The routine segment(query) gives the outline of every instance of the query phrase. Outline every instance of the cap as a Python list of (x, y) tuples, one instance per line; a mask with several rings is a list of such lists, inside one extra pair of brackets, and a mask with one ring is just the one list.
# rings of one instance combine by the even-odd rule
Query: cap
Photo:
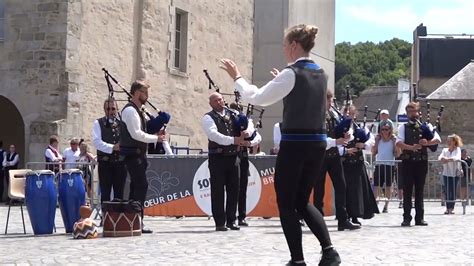
[(384, 109), (380, 111), (380, 114), (387, 114), (388, 116), (389, 112), (387, 109)]

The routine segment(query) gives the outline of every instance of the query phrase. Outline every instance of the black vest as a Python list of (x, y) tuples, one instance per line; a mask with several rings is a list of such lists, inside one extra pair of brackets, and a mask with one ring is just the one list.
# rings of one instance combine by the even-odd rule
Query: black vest
[[(18, 154), (16, 153), (8, 153), (7, 152), (6, 157), (7, 162), (9, 162), (13, 161), (15, 157)], [(18, 162), (14, 165), (5, 167), (8, 169), (18, 169), (18, 166), (19, 162)]]
[[(120, 153), (123, 155), (134, 155), (145, 156), (147, 152), (147, 143), (135, 140), (131, 136), (129, 132), (126, 124), (122, 121), (120, 128)], [(130, 106), (134, 108), (139, 115), (140, 119), (140, 126), (142, 131), (146, 132), (145, 126), (146, 124), (145, 118), (143, 113), (134, 103), (130, 102), (122, 109), (122, 111)]]
[[(420, 139), (421, 139), (421, 133), (422, 133), (421, 129), (417, 123), (406, 122), (404, 131), (405, 135), (405, 139), (404, 143), (409, 145), (418, 144)], [(402, 160), (419, 161), (428, 159), (427, 148), (426, 146), (423, 146), (421, 150), (415, 151), (407, 150), (403, 150), (401, 157)]]
[[(47, 164), (45, 167), (45, 169), (55, 172), (58, 172), (59, 170), (59, 164)], [(52, 147), (48, 146), (46, 149), (47, 151), (48, 149), (56, 156), (54, 157), (58, 157), (60, 153), (50, 148)], [(52, 162), (53, 162), (51, 159), (45, 156), (45, 162), (51, 163)], [(58, 163), (59, 162), (54, 162), (56, 163)]]
[(283, 121), (281, 127), (281, 132), (289, 134), (322, 134), (326, 133), (325, 126), (327, 81), (327, 76), (321, 68), (317, 69), (309, 67), (308, 63), (314, 66), (314, 62), (310, 60), (304, 60), (287, 67), (294, 71), (295, 75), (295, 84), (292, 90), (283, 100)]
[[(240, 135), (239, 129), (235, 128), (233, 123), (234, 115), (231, 111), (225, 110), (225, 115), (223, 118), (221, 115), (214, 111), (207, 113), (213, 120), (215, 123), (219, 133), (228, 136), (232, 136), (232, 137)], [(225, 146), (209, 140), (208, 145), (209, 154), (233, 155), (237, 155), (237, 145), (229, 145)]]
[[(119, 143), (120, 139), (120, 128), (121, 122), (115, 118), (113, 123), (109, 122), (107, 117), (105, 116), (97, 120), (100, 126), (101, 132), (101, 139), (105, 142), (111, 144), (115, 144)], [(120, 155), (118, 151), (114, 151), (110, 154), (97, 150), (97, 156), (99, 161), (109, 161), (114, 162), (120, 160)]]
[(162, 142), (157, 142), (155, 146), (155, 143), (149, 143), (148, 146), (148, 154), (166, 154), (166, 152), (163, 146)]
[[(343, 161), (346, 163), (354, 164), (357, 163), (364, 163), (364, 158), (363, 151), (360, 149), (358, 149), (357, 152), (353, 153), (352, 155), (348, 153), (345, 153), (343, 157)], [(354, 145), (358, 142), (354, 139), (347, 144), (346, 149), (353, 148), (356, 146)]]
[[(337, 139), (336, 137), (335, 128), (338, 122), (337, 114), (336, 114), (331, 110), (330, 109), (327, 113), (326, 118), (326, 124), (327, 136), (333, 139)], [(339, 157), (339, 153), (337, 145), (336, 147), (332, 147), (326, 151), (326, 157), (330, 158)]]
[[(3, 162), (4, 158), (5, 152), (4, 150), (0, 148), (0, 162)], [(1, 166), (0, 168), (1, 170)]]

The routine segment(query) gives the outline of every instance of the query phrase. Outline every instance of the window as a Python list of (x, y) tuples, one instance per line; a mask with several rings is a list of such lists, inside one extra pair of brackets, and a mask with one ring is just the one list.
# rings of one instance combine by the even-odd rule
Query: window
[(3, 41), (4, 39), (4, 0), (0, 0), (0, 41)]
[(172, 56), (171, 60), (173, 69), (174, 69), (182, 73), (180, 74), (186, 73), (187, 69), (187, 43), (188, 20), (188, 13), (180, 9), (176, 8), (175, 10), (174, 25), (174, 40), (172, 52)]

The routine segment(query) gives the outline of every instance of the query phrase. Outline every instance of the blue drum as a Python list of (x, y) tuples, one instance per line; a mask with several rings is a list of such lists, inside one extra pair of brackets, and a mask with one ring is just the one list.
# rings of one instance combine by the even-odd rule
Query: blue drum
[(57, 200), (57, 192), (54, 180), (54, 173), (49, 170), (40, 170), (26, 173), (25, 196), (25, 200), (33, 231), (35, 235), (48, 234), (52, 234), (54, 226), (54, 221), (56, 212)]
[(58, 186), (59, 194), (59, 202), (61, 213), (65, 227), (66, 233), (73, 233), (73, 225), (81, 218), (79, 210), (81, 206), (85, 205), (85, 196), (86, 194), (82, 171), (75, 169), (71, 169), (69, 170), (65, 170), (60, 172), (59, 177), (59, 182)]

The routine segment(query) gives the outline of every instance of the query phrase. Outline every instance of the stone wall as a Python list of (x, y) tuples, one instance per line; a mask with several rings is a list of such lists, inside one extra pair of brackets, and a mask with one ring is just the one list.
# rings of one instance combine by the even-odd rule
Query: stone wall
[[(472, 117), (474, 113), (474, 108), (472, 100), (456, 100), (446, 101), (430, 100), (432, 108), (439, 108), (439, 106), (444, 105), (445, 107), (441, 120), (441, 134), (443, 145), (441, 146), (445, 147), (447, 135), (456, 134), (462, 138), (466, 149), (470, 150), (470, 154), (474, 154), (474, 125)], [(437, 115), (432, 111), (432, 122)]]
[[(93, 148), (91, 141), (91, 132), (94, 119), (104, 116), (103, 102), (108, 96), (108, 88), (101, 68), (105, 68), (121, 82), (127, 86), (132, 78), (134, 35), (134, 19), (135, 5), (133, 0), (108, 1), (92, 0), (70, 0), (68, 5), (67, 32), (66, 69), (68, 75), (68, 101), (67, 124), (65, 130), (66, 135), (82, 138)], [(126, 99), (123, 95), (116, 93), (115, 97)], [(121, 89), (116, 86), (116, 90)]]
[(25, 127), (26, 145), (25, 157), (30, 160), (44, 160), (41, 156), (44, 150), (49, 134), (57, 134), (66, 117), (67, 109), (67, 88), (66, 75), (64, 70), (66, 46), (66, 18), (67, 0), (52, 0), (48, 1), (34, 0), (25, 1), (5, 0), (5, 40), (0, 43), (0, 88), (0, 94), (11, 100), (23, 117)]
[[(103, 115), (102, 102), (107, 96), (107, 88), (101, 68), (105, 66), (128, 90), (130, 84), (134, 79), (141, 78), (148, 80), (151, 85), (149, 101), (159, 108), (172, 114), (172, 119), (168, 128), (168, 133), (173, 134), (187, 135), (191, 137), (191, 147), (206, 148), (207, 140), (200, 126), (200, 120), (203, 114), (209, 110), (208, 101), (208, 84), (202, 72), (203, 68), (207, 68), (210, 74), (224, 92), (232, 92), (232, 83), (225, 72), (218, 68), (218, 59), (224, 57), (235, 58), (244, 75), (251, 80), (253, 17), (253, 0), (235, 2), (206, 0), (200, 2), (180, 0), (167, 1), (137, 0), (105, 1), (95, 0), (85, 1), (75, 0), (68, 3), (68, 31), (66, 59), (66, 67), (68, 74), (68, 95), (69, 99), (67, 133), (77, 130), (77, 135), (84, 138), (90, 143), (91, 131), (93, 120)], [(172, 74), (169, 68), (170, 52), (170, 44), (174, 27), (173, 17), (176, 7), (189, 13), (187, 73), (180, 75)], [(125, 95), (116, 93), (116, 97), (125, 100)], [(118, 102), (121, 108), (126, 102)]]

